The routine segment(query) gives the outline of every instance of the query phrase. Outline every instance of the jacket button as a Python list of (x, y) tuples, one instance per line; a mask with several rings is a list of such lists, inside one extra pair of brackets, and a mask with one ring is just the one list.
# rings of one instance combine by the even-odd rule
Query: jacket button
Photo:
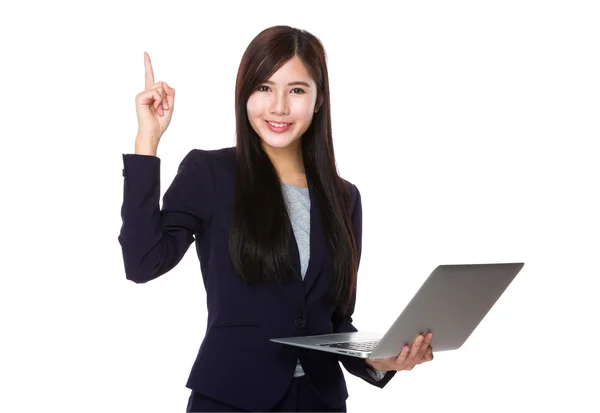
[(301, 318), (299, 318), (295, 320), (295, 326), (299, 329), (301, 329), (305, 327), (305, 321)]

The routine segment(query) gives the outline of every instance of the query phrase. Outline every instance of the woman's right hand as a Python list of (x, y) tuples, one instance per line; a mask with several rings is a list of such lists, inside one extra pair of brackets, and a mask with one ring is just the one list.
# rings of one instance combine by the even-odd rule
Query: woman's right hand
[(155, 154), (159, 141), (161, 137), (168, 127), (171, 120), (174, 107), (175, 89), (171, 88), (167, 83), (163, 82), (154, 83), (154, 75), (150, 59), (148, 54), (144, 51), (145, 77), (145, 90), (136, 95), (135, 103), (138, 122), (138, 134), (136, 138), (136, 153), (141, 152), (149, 154)]

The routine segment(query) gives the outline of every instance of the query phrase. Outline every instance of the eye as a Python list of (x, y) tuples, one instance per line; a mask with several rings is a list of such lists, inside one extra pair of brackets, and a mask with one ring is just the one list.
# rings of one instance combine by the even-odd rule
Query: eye
[(302, 94), (306, 92), (303, 89), (299, 88), (295, 88), (291, 91), (295, 91), (294, 93), (298, 94)]
[(269, 87), (265, 85), (261, 85), (256, 89), (259, 91), (264, 91), (264, 92), (268, 91)]

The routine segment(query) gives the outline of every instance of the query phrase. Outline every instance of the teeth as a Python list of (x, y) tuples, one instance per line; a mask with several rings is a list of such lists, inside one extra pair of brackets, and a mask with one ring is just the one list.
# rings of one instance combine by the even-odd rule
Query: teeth
[(267, 122), (271, 125), (275, 127), (284, 127), (288, 125), (289, 125), (289, 123), (285, 123), (281, 124), (272, 122)]

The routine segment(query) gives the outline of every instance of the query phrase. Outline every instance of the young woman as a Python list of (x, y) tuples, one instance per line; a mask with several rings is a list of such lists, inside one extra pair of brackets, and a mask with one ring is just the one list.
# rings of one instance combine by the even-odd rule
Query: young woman
[(431, 334), (417, 337), (412, 346), (406, 346), (397, 358), (367, 360), (273, 343), (269, 338), (358, 331), (351, 323), (356, 297), (356, 279), (361, 250), (362, 208), (359, 189), (337, 175), (331, 129), (328, 73), (323, 46), (317, 38), (306, 31), (278, 25), (260, 32), (245, 51), (238, 71), (235, 95), (237, 146), (216, 150), (191, 150), (183, 160), (159, 207), (160, 160), (156, 155), (159, 140), (169, 125), (174, 108), (175, 90), (164, 82), (155, 82), (149, 56), (145, 54), (145, 89), (135, 97), (138, 127), (134, 154), (124, 154), (124, 197), (120, 237), (127, 279), (142, 284), (173, 269), (194, 241), (207, 294), (208, 313), (207, 330), (186, 385), (192, 390), (186, 411), (346, 411), (347, 388), (339, 361), (350, 373), (382, 389), (398, 370), (411, 370), (415, 365), (432, 359)]

